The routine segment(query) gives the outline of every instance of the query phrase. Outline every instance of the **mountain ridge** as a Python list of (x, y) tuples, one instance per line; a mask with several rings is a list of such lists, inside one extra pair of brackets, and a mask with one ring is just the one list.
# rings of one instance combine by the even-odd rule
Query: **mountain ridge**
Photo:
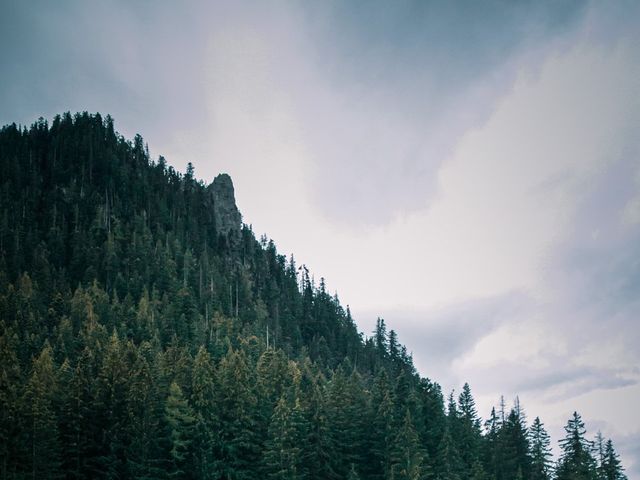
[(566, 448), (552, 476), (548, 436), (538, 418), (529, 427), (518, 404), (493, 412), (483, 426), (467, 384), (456, 399), (452, 392), (446, 401), (438, 384), (417, 374), (410, 356), (381, 318), (369, 339), (359, 333), (349, 311), (327, 292), (322, 278), (317, 286), (307, 268), (278, 253), (273, 241), (256, 238), (236, 207), (232, 178), (221, 173), (208, 185), (196, 179), (191, 163), (184, 174), (175, 171), (162, 156), (153, 161), (140, 134), (130, 141), (117, 134), (111, 117), (85, 113), (57, 115), (50, 124), (41, 118), (28, 129), (10, 125), (0, 129), (1, 216), (0, 221), (0, 402), (0, 478), (146, 478), (429, 479), (594, 478), (607, 469), (622, 478), (613, 446), (601, 439), (602, 455), (595, 459), (578, 414), (567, 424)]

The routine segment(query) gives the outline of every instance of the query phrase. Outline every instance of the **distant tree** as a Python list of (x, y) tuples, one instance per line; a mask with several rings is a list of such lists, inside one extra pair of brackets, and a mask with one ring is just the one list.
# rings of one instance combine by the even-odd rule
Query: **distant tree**
[(165, 419), (168, 431), (169, 447), (169, 456), (170, 462), (168, 472), (169, 478), (189, 478), (192, 472), (192, 461), (191, 457), (193, 438), (194, 434), (193, 429), (195, 421), (194, 414), (185, 397), (180, 387), (176, 382), (172, 382), (169, 388), (169, 394), (166, 400), (165, 407)]
[(566, 434), (564, 439), (559, 441), (562, 452), (556, 471), (556, 480), (597, 480), (596, 463), (591, 453), (592, 449), (592, 443), (585, 439), (585, 427), (580, 415), (576, 411), (565, 427)]
[(215, 471), (214, 446), (216, 440), (215, 421), (215, 385), (214, 370), (209, 353), (201, 345), (194, 360), (192, 375), (191, 397), (194, 415), (194, 440), (192, 449), (194, 453), (195, 469), (199, 478), (203, 479), (214, 478)]
[(517, 399), (515, 405), (510, 411), (505, 421), (501, 427), (498, 437), (499, 455), (499, 467), (497, 476), (498, 480), (507, 480), (516, 477), (519, 473), (524, 479), (529, 478), (531, 467), (531, 462), (529, 440), (523, 412)]
[(626, 476), (618, 455), (615, 450), (611, 438), (606, 442), (601, 469), (604, 480), (626, 480)]
[(423, 480), (427, 478), (428, 472), (428, 464), (426, 460), (426, 455), (421, 444), (411, 418), (410, 412), (407, 410), (405, 414), (404, 420), (396, 436), (392, 452), (391, 477), (397, 480)]
[(353, 368), (350, 362), (345, 361), (334, 374), (330, 382), (327, 400), (328, 426), (334, 448), (332, 462), (336, 475), (342, 478), (346, 477), (353, 463), (359, 470), (364, 460), (363, 447), (365, 443), (366, 395), (362, 385), (362, 378)]
[(39, 479), (55, 479), (60, 477), (60, 454), (55, 407), (55, 397), (58, 392), (57, 373), (54, 366), (51, 347), (46, 343), (39, 356), (33, 360), (31, 375), (27, 384), (23, 403), (26, 413), (28, 429), (27, 433), (29, 449), (29, 469), (28, 476), (34, 480)]
[(537, 416), (533, 422), (529, 431), (529, 436), (531, 448), (531, 480), (550, 480), (552, 471), (552, 456), (550, 444), (550, 438), (544, 427), (544, 425)]
[(463, 480), (462, 472), (464, 467), (458, 451), (453, 441), (449, 432), (448, 426), (445, 430), (438, 449), (434, 463), (434, 478), (437, 480)]
[(217, 469), (222, 478), (245, 480), (257, 478), (260, 455), (260, 438), (256, 429), (258, 414), (253, 372), (246, 354), (243, 350), (230, 350), (220, 363), (216, 372), (215, 397), (216, 395), (215, 426), (217, 432), (216, 455)]
[(477, 413), (474, 400), (468, 383), (465, 383), (458, 399), (457, 435), (457, 441), (459, 448), (462, 461), (464, 464), (464, 476), (471, 478), (475, 465), (479, 461), (481, 454), (480, 450), (482, 438), (481, 431), (481, 423)]
[(389, 378), (385, 368), (381, 368), (377, 375), (373, 385), (370, 404), (371, 408), (370, 415), (371, 420), (370, 424), (371, 434), (367, 436), (366, 441), (369, 454), (369, 460), (364, 466), (369, 478), (384, 479), (389, 477), (391, 468), (391, 451), (395, 440), (394, 407), (393, 393), (389, 383)]
[(495, 407), (493, 407), (489, 417), (486, 421), (484, 426), (485, 430), (485, 434), (483, 440), (482, 459), (485, 471), (493, 478), (497, 478), (498, 474), (501, 469), (500, 462), (502, 454), (500, 447), (500, 440), (499, 436), (502, 425), (501, 417), (496, 412)]
[(275, 409), (270, 423), (264, 456), (264, 465), (268, 478), (275, 480), (302, 480), (306, 478), (305, 466), (303, 461), (304, 445), (306, 426), (300, 403), (297, 399), (292, 399), (290, 395), (283, 395), (278, 402)]
[(9, 472), (16, 469), (19, 452), (20, 442), (16, 442), (16, 438), (20, 431), (18, 422), (20, 415), (20, 388), (21, 370), (15, 348), (18, 339), (11, 329), (7, 329), (4, 323), (0, 321), (0, 330), (4, 330), (4, 334), (0, 335), (0, 478), (4, 479), (9, 478)]

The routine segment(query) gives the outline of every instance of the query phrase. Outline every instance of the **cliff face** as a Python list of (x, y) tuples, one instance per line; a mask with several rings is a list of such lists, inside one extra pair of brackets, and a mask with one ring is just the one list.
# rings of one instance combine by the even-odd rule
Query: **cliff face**
[(216, 229), (218, 233), (235, 235), (240, 233), (242, 217), (236, 205), (233, 184), (230, 175), (223, 173), (217, 176), (209, 187), (213, 198), (214, 217), (216, 224)]

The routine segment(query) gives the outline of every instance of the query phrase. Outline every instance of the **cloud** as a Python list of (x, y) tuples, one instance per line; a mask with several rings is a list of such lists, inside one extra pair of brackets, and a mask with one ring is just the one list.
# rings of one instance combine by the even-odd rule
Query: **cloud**
[(381, 314), (413, 353), (420, 372), (442, 383), (446, 391), (469, 380), (483, 413), (504, 393), (509, 399), (520, 392), (530, 411), (543, 416), (557, 433), (575, 407), (585, 413), (585, 419), (612, 418), (606, 429), (615, 433), (638, 427), (631, 406), (638, 403), (640, 265), (637, 254), (640, 234), (640, 178), (638, 136), (640, 129), (640, 59), (637, 25), (640, 9), (636, 1), (606, 4), (578, 2), (488, 3), (461, 6), (440, 2), (367, 2), (277, 3), (196, 2), (176, 8), (173, 3), (99, 5), (72, 1), (8, 4), (0, 18), (0, 54), (5, 75), (0, 78), (0, 122), (27, 122), (69, 109), (111, 112), (123, 134), (143, 133), (151, 148), (180, 169), (192, 160), (198, 176), (209, 180), (222, 170), (232, 174), (240, 207), (256, 232), (269, 232), (284, 253), (292, 252), (340, 290), (362, 328)]
[(464, 9), (436, 2), (405, 2), (391, 6), (383, 2), (345, 4), (336, 2), (308, 7), (317, 27), (312, 29), (314, 44), (312, 61), (315, 68), (322, 68), (312, 95), (305, 89), (292, 93), (301, 123), (307, 124), (305, 142), (310, 145), (314, 155), (312, 173), (316, 179), (313, 200), (323, 213), (346, 228), (385, 224), (402, 214), (426, 208), (437, 192), (438, 169), (451, 155), (456, 143), (468, 129), (483, 123), (492, 112), (497, 99), (512, 87), (524, 51), (531, 66), (537, 62), (532, 50), (543, 51), (576, 24), (584, 9), (581, 3), (568, 3), (559, 8), (553, 4), (519, 5), (485, 4), (481, 7), (466, 5)]
[(517, 394), (524, 398), (530, 395), (539, 400), (550, 402), (556, 402), (560, 400), (566, 400), (590, 393), (595, 390), (611, 390), (636, 385), (640, 379), (640, 369), (633, 367), (614, 367), (604, 368), (573, 364), (565, 357), (559, 356), (548, 361), (553, 366), (543, 368), (532, 366), (525, 361), (515, 360), (509, 364), (499, 365), (493, 365), (489, 368), (477, 368), (473, 376), (481, 376), (488, 379), (481, 384), (479, 391), (483, 393), (496, 392), (502, 389), (510, 396)]
[(414, 362), (421, 373), (437, 381), (444, 381), (443, 387), (448, 390), (459, 387), (458, 383), (465, 379), (452, 374), (453, 363), (477, 344), (480, 340), (493, 332), (500, 326), (510, 321), (530, 301), (520, 292), (510, 292), (499, 296), (457, 303), (443, 308), (421, 309), (407, 309), (391, 308), (370, 312), (355, 311), (360, 325), (367, 319), (374, 319), (378, 315), (386, 319), (388, 328), (397, 331), (399, 343), (404, 344), (413, 356)]
[(622, 464), (626, 469), (626, 476), (631, 479), (640, 478), (640, 431), (635, 432), (622, 436), (617, 437), (614, 441), (614, 446), (619, 454), (622, 452), (624, 456), (622, 458)]

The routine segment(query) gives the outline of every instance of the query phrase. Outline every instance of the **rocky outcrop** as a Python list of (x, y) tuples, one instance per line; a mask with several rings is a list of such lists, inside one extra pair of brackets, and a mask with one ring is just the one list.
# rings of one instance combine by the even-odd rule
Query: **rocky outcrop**
[(239, 236), (241, 228), (242, 217), (236, 205), (233, 184), (230, 176), (225, 173), (221, 173), (215, 178), (212, 184), (208, 186), (213, 198), (213, 206), (216, 229), (219, 234)]

